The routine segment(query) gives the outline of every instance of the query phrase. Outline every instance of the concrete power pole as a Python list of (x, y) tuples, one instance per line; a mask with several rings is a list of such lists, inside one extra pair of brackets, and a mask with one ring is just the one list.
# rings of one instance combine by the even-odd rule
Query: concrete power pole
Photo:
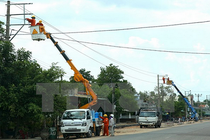
[[(198, 104), (198, 108), (201, 109), (200, 107), (200, 103), (199, 98), (200, 96), (201, 98), (202, 94), (196, 94), (194, 95), (198, 97), (198, 102), (197, 100)], [(201, 119), (202, 117), (202, 110), (200, 113)], [(198, 113), (199, 115), (199, 112)]]
[[(188, 107), (186, 103), (185, 106), (185, 116), (187, 120), (188, 112)], [(187, 96), (189, 95), (191, 95), (191, 91), (192, 90), (188, 91), (185, 91), (185, 97), (189, 97)], [(190, 94), (187, 95), (187, 92)]]
[(10, 35), (9, 36), (10, 26), (10, 1), (8, 0), (7, 3), (7, 8), (6, 21), (6, 40), (9, 41)]
[(159, 85), (159, 75), (157, 75), (157, 81), (158, 87), (157, 85), (158, 95), (158, 109), (160, 109), (160, 98)]
[[(33, 3), (13, 3), (11, 4), (9, 0), (8, 0), (6, 6), (7, 4), (7, 8), (6, 21), (6, 35), (5, 37), (7, 41), (11, 41), (23, 27), (25, 25), (31, 25), (29, 24), (25, 24), (25, 15), (32, 15), (32, 13), (25, 13), (25, 5), (31, 4)], [(10, 6), (12, 5), (22, 5), (23, 7), (23, 14), (10, 14)], [(24, 23), (22, 24), (10, 24), (10, 17), (13, 16), (20, 16), (18, 15), (23, 15), (23, 19)], [(10, 38), (10, 26), (18, 26), (17, 25), (22, 27), (14, 34), (12, 38)]]

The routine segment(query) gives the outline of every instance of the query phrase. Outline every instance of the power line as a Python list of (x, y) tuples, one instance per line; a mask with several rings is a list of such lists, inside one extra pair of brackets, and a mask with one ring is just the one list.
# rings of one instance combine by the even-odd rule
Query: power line
[[(82, 45), (83, 46), (84, 46), (89, 49), (101, 55), (110, 60), (120, 64), (125, 67), (128, 68), (132, 67), (128, 65), (116, 60), (109, 57), (92, 49), (86, 45), (82, 43), (79, 41), (78, 41), (71, 37), (66, 34), (53, 26), (47, 22), (42, 19), (42, 22), (43, 20), (45, 24), (56, 30), (65, 35), (69, 38), (70, 38), (76, 42)], [(62, 41), (60, 42), (62, 42), (70, 47), (75, 50), (79, 52), (80, 53), (81, 53), (86, 56), (95, 61), (105, 66), (106, 66), (106, 65), (89, 56), (76, 49), (71, 46), (67, 44)], [(140, 80), (146, 82), (145, 80), (139, 79), (137, 80)], [(133, 78), (132, 76), (126, 75), (128, 76)], [(30, 12), (29, 10), (26, 11)], [(36, 16), (36, 17), (40, 18), (37, 16)], [(136, 79), (138, 78), (134, 78)]]
[[(142, 48), (130, 47), (123, 46), (117, 45), (106, 44), (93, 42), (81, 41), (79, 41), (80, 43), (89, 44), (101, 46), (114, 47), (114, 48), (127, 49), (137, 50), (148, 51), (156, 52), (169, 53), (177, 53), (186, 54), (201, 55), (209, 55), (210, 53), (210, 52), (195, 52), (185, 51), (181, 51), (165, 50), (149, 49)], [(55, 37), (56, 39), (63, 40), (78, 42), (78, 40), (74, 40), (59, 38)], [(31, 35), (27, 32), (21, 31), (26, 34), (21, 34), (24, 35)], [(65, 34), (64, 32), (63, 34)]]
[(81, 31), (77, 31), (67, 32), (51, 33), (54, 34), (73, 34), (84, 33), (88, 33), (103, 32), (119, 31), (134, 30), (144, 29), (153, 28), (160, 28), (167, 27), (180, 26), (187, 25), (198, 24), (209, 23), (210, 21), (210, 20), (206, 20), (208, 21), (198, 21), (194, 22), (178, 23), (173, 24), (157, 25), (150, 26), (136, 27), (121, 28), (115, 29), (103, 29), (97, 30)]
[[(209, 53), (207, 52), (198, 52), (182, 51), (175, 51), (165, 50), (149, 49), (142, 48), (130, 47), (115, 45), (105, 44), (92, 42), (82, 41), (78, 41), (82, 43), (95, 45), (104, 46), (117, 48), (124, 49), (131, 49), (136, 50), (149, 51), (158, 52), (162, 52), (167, 53), (165, 52), (170, 53), (180, 53), (184, 54), (182, 53), (187, 54), (195, 54), (199, 55), (203, 54), (208, 55), (210, 54), (210, 51)], [(57, 38), (58, 39), (70, 41), (74, 41), (75, 43), (75, 40), (71, 40), (67, 39)], [(78, 42), (77, 40), (76, 42)]]
[[(87, 33), (102, 32), (120, 31), (133, 30), (145, 29), (150, 28), (161, 28), (165, 27), (180, 26), (187, 25), (196, 24), (209, 23), (210, 21), (210, 20), (206, 20), (208, 21), (198, 21), (194, 22), (178, 23), (173, 24), (157, 25), (150, 26), (136, 27), (121, 28), (115, 29), (106, 29), (96, 30), (82, 31), (68, 32), (64, 32), (62, 33), (69, 34), (83, 33)], [(58, 33), (53, 33), (56, 34), (60, 34)]]

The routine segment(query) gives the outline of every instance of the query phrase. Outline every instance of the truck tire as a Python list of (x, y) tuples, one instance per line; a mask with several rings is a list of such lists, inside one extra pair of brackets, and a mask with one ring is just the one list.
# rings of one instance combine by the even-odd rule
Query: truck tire
[(63, 138), (66, 139), (68, 138), (67, 134), (63, 134)]
[(158, 126), (157, 122), (155, 125), (155, 128), (159, 127)]
[(89, 130), (86, 134), (87, 139), (88, 138), (92, 137), (92, 130), (90, 128)]
[(80, 138), (80, 135), (76, 135), (76, 138)]
[(161, 127), (161, 123), (157, 126), (160, 128)]
[(100, 128), (98, 126), (96, 129), (96, 136), (100, 136)]
[(140, 125), (140, 128), (142, 128), (142, 125)]

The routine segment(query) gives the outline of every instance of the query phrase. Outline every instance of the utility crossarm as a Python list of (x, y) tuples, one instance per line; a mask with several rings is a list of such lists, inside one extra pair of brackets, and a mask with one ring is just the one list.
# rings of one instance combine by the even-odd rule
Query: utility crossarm
[(97, 102), (97, 97), (93, 90), (92, 89), (90, 84), (88, 80), (83, 77), (82, 75), (77, 69), (71, 61), (72, 61), (72, 60), (68, 58), (68, 57), (65, 53), (65, 51), (61, 49), (62, 48), (58, 45), (58, 41), (57, 43), (53, 38), (50, 33), (45, 33), (46, 37), (52, 41), (58, 50), (62, 55), (67, 62), (70, 66), (71, 68), (74, 72), (74, 79), (76, 82), (80, 82), (84, 84), (82, 85), (84, 85), (86, 89), (86, 93), (87, 95), (91, 95), (92, 99), (92, 101), (91, 102), (86, 104), (79, 108), (82, 109), (86, 109), (96, 104)]
[(182, 97), (183, 98), (185, 102), (191, 110), (191, 114), (192, 112), (191, 117), (191, 118), (195, 118), (195, 121), (198, 121), (198, 115), (196, 111), (192, 106), (187, 99), (180, 91), (176, 86), (173, 81), (170, 81), (171, 83)]

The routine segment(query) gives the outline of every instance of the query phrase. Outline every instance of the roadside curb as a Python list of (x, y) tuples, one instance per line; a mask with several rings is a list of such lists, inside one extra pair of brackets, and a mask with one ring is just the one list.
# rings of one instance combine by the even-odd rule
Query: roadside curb
[(115, 128), (118, 129), (116, 128), (121, 128), (133, 126), (138, 126), (140, 124), (135, 123), (137, 124), (118, 124), (120, 125), (116, 124)]

